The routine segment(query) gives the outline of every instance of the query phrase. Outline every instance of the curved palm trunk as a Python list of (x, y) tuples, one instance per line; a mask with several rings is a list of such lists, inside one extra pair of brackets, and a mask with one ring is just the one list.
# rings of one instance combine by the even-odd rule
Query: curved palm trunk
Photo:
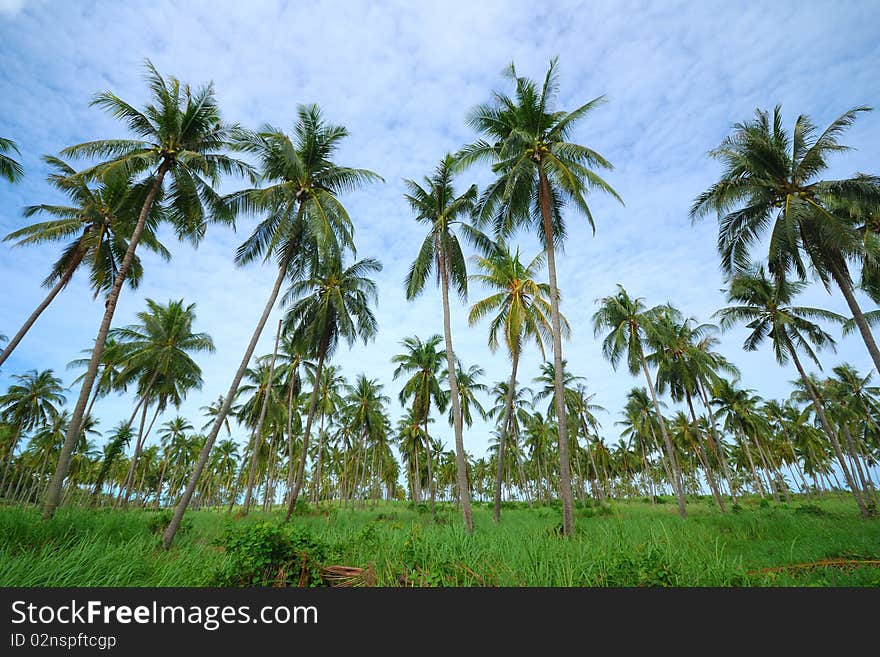
[(500, 522), (504, 459), (505, 455), (506, 444), (513, 413), (513, 404), (515, 393), (516, 378), (519, 359), (519, 350), (518, 347), (512, 355), (512, 371), (506, 396), (504, 418), (498, 448), (493, 513), (493, 521), (496, 523)]
[(77, 254), (63, 275), (50, 291), (44, 299), (36, 308), (27, 319), (19, 330), (12, 338), (0, 356), (0, 366), (6, 361), (42, 313), (50, 304), (62, 289), (67, 286), (75, 271), (81, 263), (86, 252), (79, 246)]
[(545, 246), (547, 255), (551, 303), (551, 322), (555, 376), (554, 381), (555, 401), (557, 420), (560, 469), (560, 493), (563, 515), (563, 533), (568, 536), (574, 532), (573, 498), (571, 484), (571, 476), (562, 366), (562, 338), (555, 259), (554, 241), (551, 223), (551, 203), (549, 182), (543, 170), (539, 168), (539, 202), (542, 215)]
[(749, 439), (744, 431), (740, 431), (741, 442), (748, 461), (755, 485), (755, 489), (763, 500), (765, 496), (764, 487), (757, 472), (757, 469), (753, 460), (749, 446)]
[(244, 502), (243, 514), (247, 515), (252, 498), (259, 451), (258, 447), (261, 443), (262, 434), (262, 430), (267, 412), (271, 393), (275, 362), (277, 355), (282, 326), (282, 320), (279, 320), (278, 325), (272, 358), (270, 364), (266, 389), (252, 443), (251, 462), (249, 470), (246, 494)]
[(845, 460), (837, 434), (831, 426), (824, 411), (824, 407), (803, 368), (797, 355), (796, 351), (790, 341), (787, 341), (788, 350), (811, 398), (815, 410), (826, 433), (830, 439), (837, 459), (846, 481), (856, 500), (861, 515), (866, 518), (871, 515), (865, 504), (860, 491), (854, 480)]
[(291, 244), (286, 250), (279, 266), (278, 274), (271, 293), (227, 393), (213, 425), (200, 454), (186, 488), (176, 508), (171, 522), (163, 534), (163, 545), (165, 549), (169, 548), (179, 527), (181, 520), (194, 493), (201, 474), (207, 462), (217, 436), (228, 414), (239, 386), (263, 329), (273, 308), (283, 282), (293, 253)]
[(329, 339), (329, 334), (326, 329), (321, 341), (319, 357), (315, 373), (315, 384), (311, 395), (310, 406), (303, 438), (300, 457), (297, 470), (297, 474), (288, 504), (288, 508), (283, 522), (289, 521), (295, 507), (303, 482), (311, 429), (317, 406), (317, 399), (320, 392), (320, 382)]
[(446, 253), (442, 250), (439, 260), (439, 270), (442, 289), (445, 342), (455, 438), (457, 475), (456, 477), (459, 501), (461, 505), (465, 532), (473, 533), (473, 522), (470, 499), (470, 494), (467, 477), (467, 466), (463, 443), (463, 426), (456, 372), (455, 368), (453, 347), (451, 334), (450, 313), (448, 294), (448, 281), (449, 275), (447, 270)]
[(640, 348), (639, 353), (641, 365), (651, 394), (654, 407), (657, 417), (671, 469), (674, 476), (671, 482), (677, 500), (679, 512), (682, 518), (686, 518), (687, 514), (685, 504), (685, 499), (683, 491), (680, 467), (676, 459), (672, 443), (667, 429), (666, 424), (660, 409), (654, 385), (649, 372), (644, 354)]
[(91, 357), (69, 425), (54, 474), (48, 488), (42, 515), (44, 521), (52, 518), (60, 501), (63, 482), (67, 472), (71, 455), (79, 434), (85, 411), (97, 374), (102, 358), (107, 337), (122, 287), (131, 265), (136, 250), (144, 230), (147, 216), (161, 188), (165, 176), (170, 166), (170, 162), (164, 161), (158, 169), (156, 178), (144, 202), (121, 264), (105, 303), (105, 311), (100, 325)]
[(839, 269), (836, 264), (832, 264), (829, 268), (834, 279), (842, 293), (850, 310), (853, 315), (853, 320), (858, 328), (863, 340), (872, 359), (876, 370), (880, 373), (880, 350), (877, 345), (866, 319), (853, 293), (852, 285)]

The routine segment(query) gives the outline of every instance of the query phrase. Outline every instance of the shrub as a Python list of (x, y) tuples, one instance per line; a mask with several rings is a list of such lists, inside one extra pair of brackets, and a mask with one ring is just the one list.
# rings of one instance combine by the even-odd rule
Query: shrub
[[(147, 524), (150, 532), (154, 534), (162, 534), (171, 521), (174, 513), (168, 508), (157, 513), (152, 514)], [(190, 518), (184, 516), (181, 521), (177, 534), (179, 536), (188, 532), (192, 526), (192, 522)]]
[(225, 547), (228, 559), (216, 576), (216, 584), (223, 586), (322, 586), (321, 567), (328, 557), (329, 547), (306, 530), (264, 522), (257, 522), (228, 530), (220, 543)]

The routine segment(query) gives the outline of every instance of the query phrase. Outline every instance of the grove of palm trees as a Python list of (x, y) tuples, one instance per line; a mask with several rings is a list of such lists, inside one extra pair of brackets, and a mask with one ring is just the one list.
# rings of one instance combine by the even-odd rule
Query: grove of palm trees
[[(211, 74), (161, 56), (113, 73), (90, 97), (64, 97), (66, 112), (92, 116), (103, 130), (56, 143), (50, 153), (30, 152), (28, 135), (0, 122), (0, 183), (5, 199), (29, 198), (2, 211), (1, 261), (37, 284), (22, 290), (7, 286), (0, 326), (0, 584), (10, 586), (880, 586), (880, 269), (880, 169), (853, 171), (851, 149), (876, 153), (879, 115), (868, 107), (880, 89), (855, 86), (814, 106), (789, 107), (769, 86), (747, 112), (731, 108), (704, 143), (682, 133), (700, 184), (669, 183), (661, 169), (633, 184), (631, 160), (647, 157), (637, 144), (622, 149), (609, 125), (634, 108), (618, 104), (573, 52), (547, 58), (543, 48), (491, 73), (491, 84), (442, 99), (449, 123), (444, 147), (431, 152), (403, 136), (373, 149), (344, 124), (347, 109), (304, 95), (278, 109), (271, 98), (256, 99), (257, 121), (235, 115)], [(670, 224), (632, 220), (630, 207), (652, 186), (674, 187), (675, 230), (704, 237), (681, 251), (665, 234)], [(382, 154), (409, 149), (431, 164), (392, 179)], [(686, 259), (710, 260), (714, 279), (688, 277)], [(653, 262), (645, 256), (656, 241), (670, 256)], [(639, 287), (630, 271), (650, 271)]]

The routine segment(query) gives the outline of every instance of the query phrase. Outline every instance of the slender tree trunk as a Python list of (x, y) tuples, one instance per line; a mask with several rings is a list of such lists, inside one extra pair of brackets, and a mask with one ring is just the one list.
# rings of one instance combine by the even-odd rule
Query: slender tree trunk
[(50, 304), (62, 289), (67, 286), (75, 271), (79, 266), (85, 254), (85, 251), (80, 244), (73, 260), (57, 283), (52, 287), (50, 291), (44, 299), (31, 314), (19, 330), (12, 338), (0, 356), (0, 365), (2, 365), (12, 353), (23, 338), (41, 314)]
[(424, 420), (424, 431), (423, 431), (426, 453), (426, 458), (427, 474), (429, 482), (429, 491), (430, 505), (432, 516), (435, 512), (436, 484), (433, 469), (433, 451), (431, 447), (429, 431), (428, 430), (428, 418), (427, 411)]
[(287, 418), (288, 458), (287, 493), (288, 499), (293, 488), (295, 475), (294, 442), (292, 427), (293, 405), (294, 376), (291, 376), (290, 384), (288, 388), (287, 411)]
[(866, 518), (871, 515), (864, 502), (860, 491), (854, 480), (846, 463), (837, 434), (831, 426), (825, 413), (823, 405), (819, 398), (817, 393), (802, 366), (793, 345), (788, 340), (787, 345), (789, 352), (811, 398), (814, 408), (819, 416), (821, 424), (831, 440), (832, 446), (845, 478), (856, 500), (861, 515)]
[(145, 402), (142, 406), (141, 418), (138, 433), (135, 442), (135, 449), (116, 501), (115, 506), (118, 509), (122, 503), (123, 495), (130, 485), (133, 478), (136, 466), (136, 462), (142, 448), (142, 443), (146, 422), (146, 418), (148, 410), (148, 406)]
[(448, 292), (449, 273), (447, 269), (447, 252), (442, 248), (439, 260), (439, 271), (442, 289), (443, 315), (446, 353), (455, 439), (458, 495), (460, 500), (465, 532), (469, 534), (473, 532), (473, 522), (470, 498), (470, 493), (467, 478), (467, 465), (463, 442), (463, 426), (462, 417), (452, 341)]
[(580, 418), (581, 427), (584, 433), (587, 443), (586, 450), (589, 456), (594, 476), (595, 488), (598, 494), (599, 501), (603, 505), (605, 505), (607, 501), (605, 488), (601, 481), (598, 468), (593, 453), (593, 451), (589, 443), (588, 434), (588, 429), (585, 418), (582, 414)]
[(280, 264), (278, 274), (269, 298), (253, 334), (237, 371), (231, 383), (229, 390), (219, 411), (184, 492), (176, 508), (171, 522), (163, 535), (163, 545), (165, 549), (169, 548), (179, 527), (180, 522), (194, 492), (202, 472), (207, 462), (212, 448), (223, 423), (228, 414), (241, 381), (269, 315), (272, 310), (286, 275), (293, 252), (292, 244), (287, 247)]
[(14, 459), (14, 453), (21, 436), (21, 426), (19, 423), (16, 427), (16, 432), (10, 444), (8, 453), (6, 456), (3, 470), (2, 479), (0, 479), (0, 490), (1, 490), (6, 481), (10, 467)]
[(320, 383), (325, 357), (329, 342), (329, 333), (327, 329), (321, 339), (320, 350), (315, 375), (315, 381), (310, 402), (310, 406), (303, 438), (300, 457), (294, 487), (291, 493), (287, 511), (284, 522), (289, 521), (295, 507), (303, 482), (311, 428), (316, 410), (317, 400), (320, 390)]
[(687, 403), (694, 425), (698, 447), (703, 464), (706, 469), (706, 477), (713, 495), (718, 506), (722, 513), (726, 513), (727, 510), (720, 490), (715, 479), (714, 473), (710, 465), (708, 457), (704, 448), (704, 440), (703, 435), (696, 417), (690, 393), (686, 391), (685, 395)]
[(493, 520), (496, 523), (500, 522), (501, 508), (501, 490), (503, 479), (503, 469), (506, 445), (508, 435), (513, 413), (513, 406), (519, 357), (519, 344), (512, 355), (512, 370), (505, 402), (504, 418), (498, 446), (496, 474), (494, 497)]
[(880, 373), (880, 352), (864, 315), (853, 293), (852, 285), (848, 279), (838, 267), (836, 263), (831, 263), (830, 271), (845, 299), (849, 308), (853, 315), (853, 320), (858, 328), (864, 342), (873, 361), (876, 370)]
[(734, 506), (737, 502), (733, 479), (725, 453), (724, 445), (717, 432), (715, 419), (706, 389), (701, 378), (698, 383), (701, 400), (707, 412), (711, 428), (712, 435), (708, 437), (711, 446), (721, 462), (724, 475), (727, 481), (732, 503)]
[(868, 511), (872, 515), (876, 514), (876, 504), (871, 493), (871, 488), (866, 480), (865, 475), (858, 457), (852, 436), (845, 422), (841, 422), (839, 426), (842, 428), (848, 453), (851, 461), (853, 465), (852, 469), (857, 475), (862, 488), (864, 501)]
[(574, 531), (573, 499), (571, 485), (571, 475), (564, 392), (563, 372), (562, 337), (559, 307), (559, 295), (555, 259), (555, 243), (552, 228), (550, 186), (544, 170), (539, 168), (539, 202), (542, 215), (544, 239), (548, 265), (551, 303), (551, 321), (555, 377), (554, 382), (554, 392), (557, 420), (560, 469), (560, 493), (563, 515), (563, 533), (570, 536)]
[(254, 437), (252, 442), (253, 446), (249, 471), (246, 494), (244, 504), (243, 514), (247, 515), (252, 498), (259, 450), (258, 449), (262, 439), (262, 430), (267, 412), (272, 389), (272, 385), (275, 361), (276, 360), (282, 327), (282, 320), (279, 320), (278, 325), (272, 358), (270, 364), (267, 384), (257, 424), (254, 433)]
[(743, 447), (750, 467), (757, 492), (762, 499), (765, 497), (763, 485), (757, 473), (757, 470), (748, 445), (749, 440), (745, 433), (746, 432), (741, 432), (741, 438)]
[(48, 488), (42, 515), (43, 520), (51, 519), (60, 501), (63, 483), (67, 472), (70, 458), (80, 432), (86, 408), (103, 354), (106, 341), (123, 283), (126, 278), (138, 244), (144, 230), (147, 216), (161, 188), (163, 180), (170, 166), (169, 162), (163, 161), (158, 170), (156, 178), (144, 202), (121, 264), (105, 303), (105, 311), (100, 325), (91, 357), (82, 385), (65, 437), (54, 474)]
[(652, 398), (654, 406), (667, 454), (672, 470), (674, 476), (671, 482), (674, 492), (676, 496), (680, 515), (683, 519), (687, 517), (684, 494), (682, 484), (680, 467), (677, 461), (671, 440), (667, 429), (666, 424), (660, 409), (655, 388), (648, 369), (646, 360), (643, 351), (639, 348), (639, 354), (642, 367)]

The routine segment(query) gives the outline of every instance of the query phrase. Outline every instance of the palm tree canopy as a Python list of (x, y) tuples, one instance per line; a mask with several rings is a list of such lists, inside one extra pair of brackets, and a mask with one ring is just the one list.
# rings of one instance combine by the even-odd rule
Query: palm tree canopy
[(545, 242), (539, 196), (541, 180), (546, 180), (549, 187), (553, 239), (556, 244), (563, 242), (566, 232), (562, 209), (567, 202), (582, 212), (595, 232), (594, 218), (586, 200), (589, 191), (596, 190), (608, 193), (622, 203), (620, 197), (594, 169), (613, 169), (612, 165), (593, 149), (568, 141), (577, 123), (591, 111), (606, 101), (604, 96), (598, 97), (571, 111), (561, 111), (554, 108), (558, 91), (557, 59), (553, 58), (542, 85), (518, 74), (512, 63), (504, 74), (515, 83), (515, 91), (513, 97), (494, 91), (493, 102), (479, 105), (470, 112), (468, 124), (486, 137), (462, 149), (457, 156), (462, 165), (482, 160), (490, 161), (497, 177), (484, 191), (478, 203), (476, 216), (480, 223), (492, 222), (497, 235), (506, 235), (524, 226), (534, 229), (541, 242)]
[(472, 242), (482, 248), (488, 248), (489, 240), (463, 220), (472, 214), (477, 197), (477, 188), (472, 184), (462, 195), (456, 195), (453, 183), (456, 161), (452, 155), (447, 154), (430, 177), (425, 177), (423, 185), (408, 179), (404, 181), (407, 191), (405, 197), (415, 215), (415, 220), (428, 226), (429, 231), (405, 279), (406, 298), (410, 300), (418, 296), (424, 289), (425, 283), (433, 269), (440, 283), (441, 271), (445, 270), (449, 282), (463, 300), (467, 295), (467, 282), (466, 263), (456, 231), (460, 230)]
[[(60, 158), (45, 156), (44, 160), (53, 170), (48, 179), (49, 183), (68, 197), (73, 205), (30, 205), (24, 211), (25, 218), (41, 214), (52, 218), (18, 229), (5, 236), (4, 241), (16, 241), (15, 247), (69, 240), (58, 259), (54, 262), (43, 284), (48, 287), (65, 278), (84, 261), (88, 264), (90, 283), (96, 295), (112, 287), (128, 246), (128, 242), (150, 187), (148, 182), (133, 183), (122, 175), (110, 174), (93, 184)], [(159, 241), (156, 234), (159, 224), (169, 218), (161, 204), (156, 203), (151, 206), (140, 241), (143, 245), (166, 260), (170, 260), (170, 253)], [(143, 269), (139, 256), (134, 255), (127, 276), (127, 282), (133, 288), (137, 287), (142, 277)]]
[(371, 306), (377, 301), (376, 284), (368, 275), (381, 271), (382, 265), (378, 260), (371, 258), (358, 261), (344, 268), (341, 259), (333, 254), (318, 263), (316, 272), (307, 278), (293, 283), (284, 297), (284, 302), (294, 302), (284, 319), (284, 332), (291, 331), (295, 338), (305, 344), (313, 345), (326, 356), (332, 355), (340, 339), (351, 345), (359, 338), (366, 344), (376, 333), (379, 328)]
[(131, 179), (143, 174), (148, 185), (159, 172), (168, 174), (161, 198), (178, 238), (187, 239), (196, 244), (203, 238), (208, 221), (232, 223), (234, 216), (215, 189), (222, 174), (254, 178), (249, 165), (224, 153), (241, 129), (236, 125), (224, 123), (221, 118), (212, 83), (194, 89), (173, 77), (164, 78), (150, 61), (145, 61), (145, 78), (152, 96), (151, 101), (142, 111), (108, 91), (97, 94), (90, 103), (124, 122), (136, 138), (91, 141), (65, 148), (60, 155), (81, 158), (105, 158), (102, 162), (80, 173), (84, 178), (115, 176)]
[(9, 154), (14, 153), (20, 155), (19, 149), (16, 143), (10, 139), (6, 138), (0, 137), (0, 176), (10, 182), (19, 182), (23, 177), (23, 169), (20, 163), (11, 157)]
[(15, 381), (0, 398), (0, 415), (3, 421), (16, 426), (22, 432), (31, 430), (59, 416), (61, 408), (66, 401), (60, 379), (54, 376), (53, 371), (50, 369), (41, 371), (32, 370), (20, 375), (11, 375)]
[[(533, 339), (545, 358), (544, 340), (551, 338), (550, 303), (550, 285), (535, 281), (538, 272), (544, 265), (544, 254), (540, 253), (526, 265), (522, 263), (518, 246), (515, 252), (511, 252), (505, 244), (498, 244), (486, 255), (472, 257), (482, 272), (468, 277), (491, 290), (492, 294), (474, 304), (469, 313), (469, 324), (473, 325), (491, 313), (497, 313), (492, 318), (489, 328), (489, 347), (493, 352), (498, 348), (500, 332), (510, 355), (519, 354), (524, 343)], [(566, 318), (560, 315), (561, 324), (565, 337), (570, 337), (570, 326)]]
[(839, 143), (839, 137), (867, 107), (855, 107), (844, 113), (822, 131), (805, 115), (798, 116), (790, 135), (783, 127), (781, 107), (776, 105), (772, 113), (758, 109), (753, 120), (735, 124), (733, 132), (709, 155), (723, 163), (721, 179), (697, 197), (691, 209), (691, 216), (695, 219), (715, 211), (719, 220), (718, 248), (724, 269), (729, 273), (749, 268), (752, 261), (751, 249), (770, 231), (768, 259), (770, 272), (778, 277), (793, 269), (801, 279), (805, 277), (807, 267), (803, 255), (827, 286), (829, 259), (857, 255), (860, 251), (860, 235), (847, 215), (831, 211), (835, 206), (854, 207), (877, 206), (880, 202), (880, 177), (860, 174), (841, 180), (823, 180), (818, 177), (828, 168), (829, 155), (849, 149)]
[(345, 127), (327, 123), (317, 105), (300, 105), (297, 110), (297, 120), (291, 137), (278, 128), (267, 125), (257, 132), (239, 131), (236, 142), (237, 149), (255, 156), (259, 163), (260, 179), (267, 186), (242, 190), (225, 197), (225, 204), (233, 213), (266, 214), (236, 253), (236, 262), (241, 265), (276, 255), (280, 260), (286, 252), (325, 259), (329, 254), (347, 249), (354, 251), (352, 222), (347, 211), (338, 198), (341, 193), (357, 189), (370, 182), (383, 181), (382, 177), (370, 170), (340, 166), (332, 160), (342, 141), (349, 133)]
[(781, 364), (787, 363), (792, 347), (802, 350), (821, 368), (813, 347), (834, 349), (835, 343), (831, 335), (811, 320), (817, 319), (840, 323), (846, 320), (841, 316), (828, 310), (790, 305), (795, 297), (807, 286), (804, 282), (781, 280), (770, 281), (762, 265), (734, 276), (729, 285), (728, 300), (739, 304), (721, 309), (714, 314), (720, 318), (721, 327), (725, 330), (740, 322), (746, 322), (746, 327), (751, 330), (743, 345), (744, 350), (753, 351), (766, 339), (770, 338), (777, 361)]
[(392, 356), (392, 363), (398, 364), (393, 373), (394, 380), (405, 374), (410, 374), (399, 394), (400, 405), (405, 405), (407, 400), (413, 399), (413, 412), (421, 422), (425, 422), (429, 415), (432, 402), (442, 412), (446, 407), (448, 397), (440, 385), (441, 373), (446, 361), (446, 350), (438, 348), (443, 339), (438, 333), (423, 342), (418, 336), (406, 337), (401, 343), (406, 352)]

